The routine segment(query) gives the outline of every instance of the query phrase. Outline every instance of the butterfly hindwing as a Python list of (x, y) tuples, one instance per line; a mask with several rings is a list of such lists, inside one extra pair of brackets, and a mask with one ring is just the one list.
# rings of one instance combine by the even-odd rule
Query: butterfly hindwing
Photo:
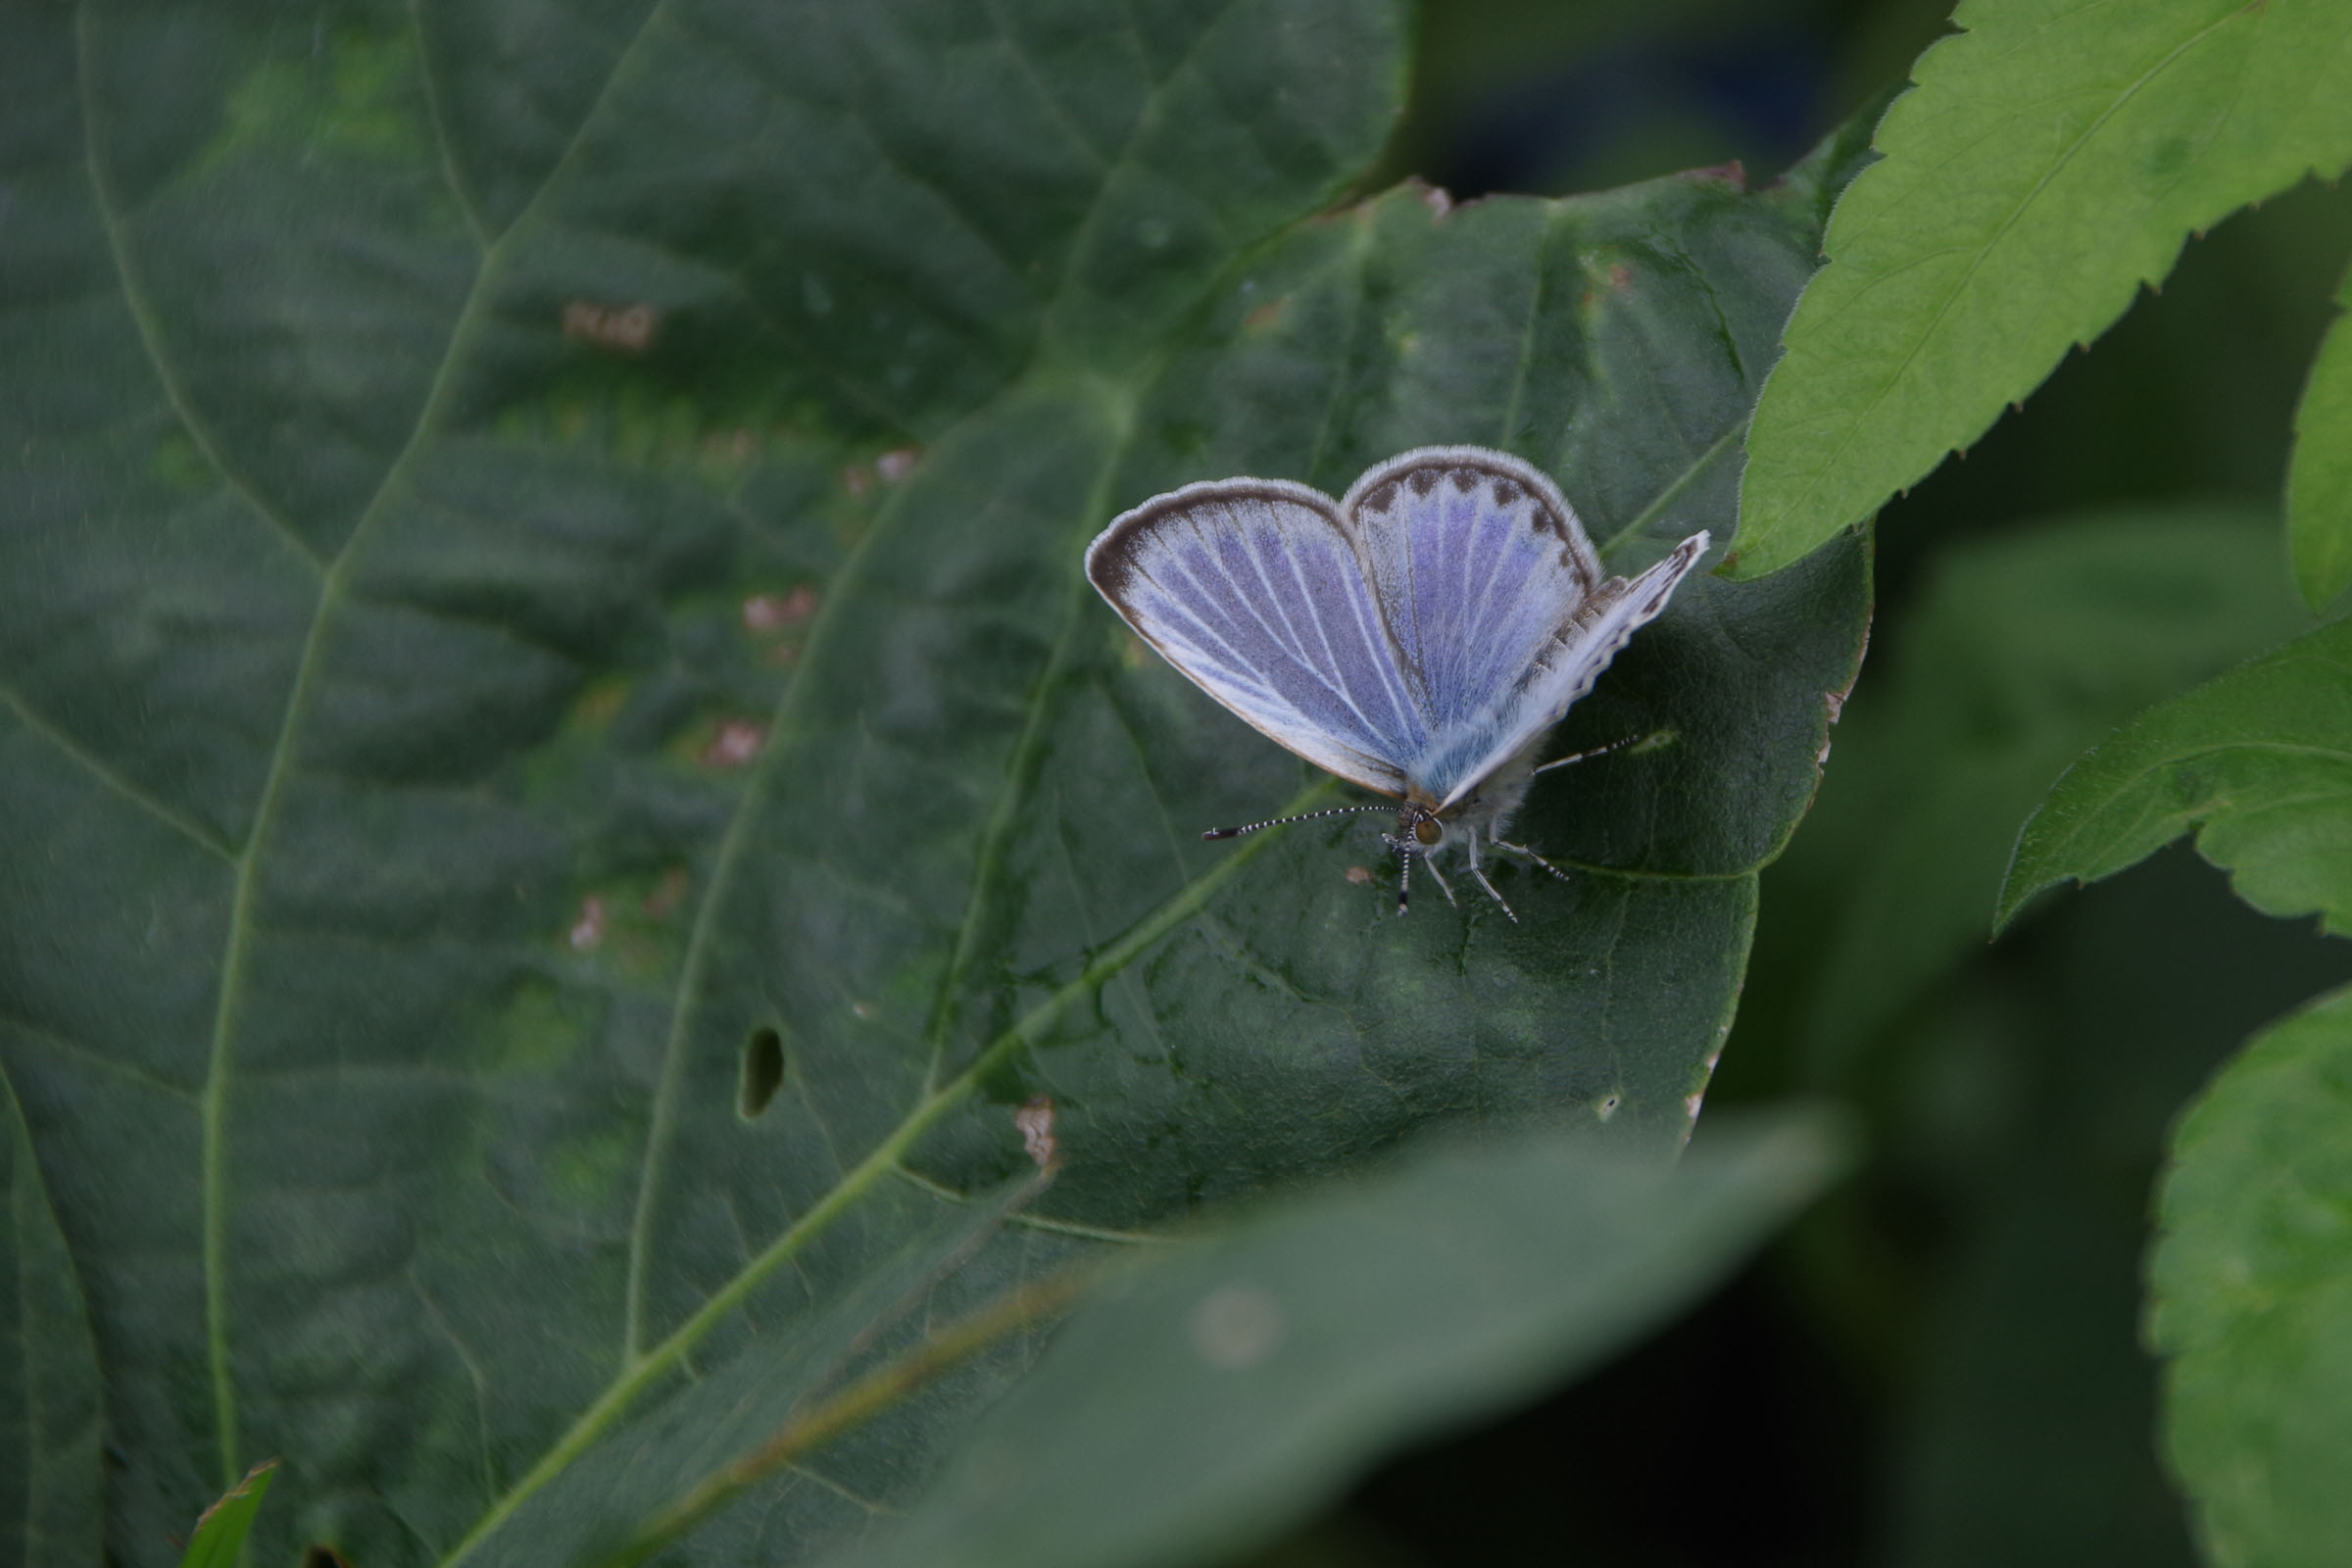
[(1276, 480), (1235, 479), (1185, 486), (1121, 515), (1089, 547), (1088, 577), (1130, 625), (1188, 677), (1248, 722), (1299, 756), (1360, 786), (1396, 796), (1404, 793), (1406, 761), (1427, 748), (1429, 721), (1391, 640), (1356, 547), (1331, 499), (1305, 486)]

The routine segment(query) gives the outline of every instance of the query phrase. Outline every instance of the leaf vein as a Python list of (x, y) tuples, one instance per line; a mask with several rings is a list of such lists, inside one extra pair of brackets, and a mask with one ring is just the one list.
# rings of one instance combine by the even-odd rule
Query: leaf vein
[[(94, 51), (92, 6), (85, 0), (76, 9), (76, 74), (86, 166), (94, 206), (133, 327), (170, 409), (194, 445), (225, 485), (259, 514), (318, 575), (325, 574), (326, 561), (302, 533), (230, 466), (205, 423), (198, 417), (179, 375), (166, 352), (160, 319), (131, 260), (122, 228), (122, 216), (99, 149), (96, 95), (90, 82)], [(242, 1471), (230, 1476), (225, 1485), (233, 1488)]]
[(0, 700), (25, 728), (130, 804), (224, 862), (234, 863), (236, 852), (223, 840), (138, 786), (34, 710), (15, 690), (0, 685)]
[(465, 186), (433, 65), (432, 51), (419, 0), (408, 0), (409, 18), (416, 38), (418, 70), (443, 179), (478, 249), (486, 250), (492, 242), (475, 202)]

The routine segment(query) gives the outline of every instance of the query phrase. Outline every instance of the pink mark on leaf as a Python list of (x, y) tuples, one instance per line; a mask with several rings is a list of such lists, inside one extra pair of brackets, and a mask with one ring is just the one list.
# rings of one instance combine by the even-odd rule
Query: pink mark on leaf
[(589, 895), (583, 900), (579, 916), (566, 934), (570, 945), (575, 951), (589, 951), (601, 945), (607, 930), (608, 910), (604, 899), (597, 895)]
[(1040, 1095), (1031, 1098), (1015, 1110), (1013, 1120), (1021, 1135), (1026, 1153), (1040, 1169), (1051, 1169), (1058, 1164), (1054, 1103), (1051, 1097)]
[(699, 758), (706, 765), (731, 767), (743, 765), (756, 757), (764, 739), (764, 726), (749, 720), (731, 720), (722, 724)]
[(582, 300), (569, 301), (562, 310), (562, 329), (565, 336), (632, 354), (642, 354), (651, 347), (662, 318), (661, 310), (648, 302), (616, 307)]

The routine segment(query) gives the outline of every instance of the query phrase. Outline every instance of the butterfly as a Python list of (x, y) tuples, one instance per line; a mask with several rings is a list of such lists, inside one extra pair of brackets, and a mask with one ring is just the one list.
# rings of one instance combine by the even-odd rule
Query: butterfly
[(1450, 903), (1454, 899), (1432, 854), (1459, 845), (1477, 883), (1516, 921), (1483, 867), (1481, 846), (1523, 857), (1565, 881), (1565, 872), (1503, 834), (1537, 774), (1625, 744), (1535, 765), (1542, 740), (1640, 627), (1657, 615), (1710, 544), (1701, 530), (1635, 578), (1606, 576), (1576, 514), (1548, 476), (1508, 453), (1466, 445), (1411, 449), (1368, 468), (1339, 501), (1295, 481), (1240, 477), (1190, 484), (1122, 513), (1091, 544), (1084, 559), (1089, 581), (1139, 635), (1212, 698), (1296, 755), (1397, 804), (1346, 807), (1203, 833), (1212, 840), (1313, 817), (1394, 809), (1396, 823), (1383, 838), (1399, 861), (1397, 913), (1406, 912), (1413, 862), (1423, 860)]

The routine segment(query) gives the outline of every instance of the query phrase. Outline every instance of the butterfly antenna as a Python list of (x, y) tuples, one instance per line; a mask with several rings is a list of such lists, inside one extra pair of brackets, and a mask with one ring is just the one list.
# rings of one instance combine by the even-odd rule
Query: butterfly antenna
[(1458, 906), (1458, 901), (1455, 897), (1434, 858), (1424, 858), (1425, 868), (1429, 876), (1435, 881), (1450, 906)]
[(1201, 833), (1202, 840), (1220, 840), (1249, 834), (1265, 828), (1337, 815), (1372, 811), (1395, 811), (1394, 805), (1354, 805), (1265, 820), (1240, 826), (1205, 830)]
[(1538, 775), (1623, 749), (1634, 744), (1643, 737), (1638, 736), (1628, 736), (1607, 744), (1555, 760), (1535, 768), (1531, 776)]
[(1396, 914), (1401, 917), (1407, 912), (1409, 898), (1409, 881), (1413, 856), (1411, 851), (1402, 841), (1392, 841), (1399, 859), (1400, 869)]

